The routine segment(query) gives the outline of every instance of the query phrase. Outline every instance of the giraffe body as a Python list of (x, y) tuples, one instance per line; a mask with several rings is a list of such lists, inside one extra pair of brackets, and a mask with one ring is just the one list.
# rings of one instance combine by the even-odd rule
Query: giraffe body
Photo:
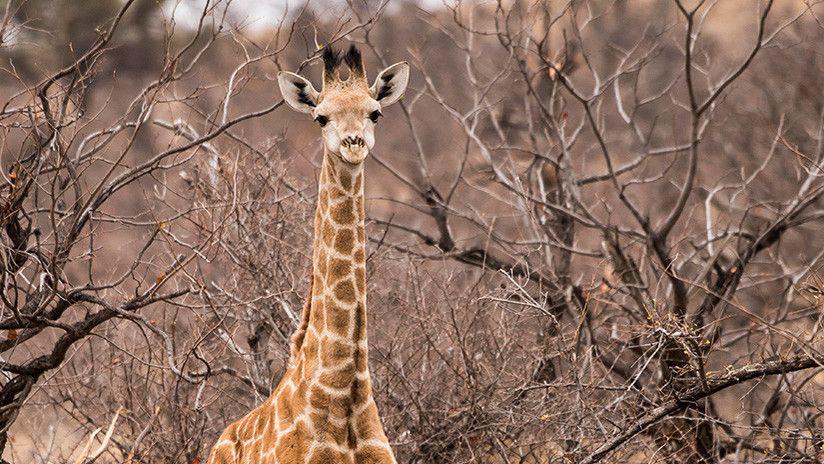
[(261, 405), (227, 428), (213, 448), (209, 458), (209, 464), (395, 464), (396, 460), (384, 432), (372, 393), (368, 362), (366, 303), (363, 162), (374, 142), (375, 112), (399, 99), (408, 79), (408, 66), (404, 63), (393, 65), (379, 75), (374, 87), (367, 87), (359, 52), (353, 47), (345, 57), (350, 69), (350, 78), (341, 82), (337, 69), (339, 57), (328, 49), (324, 55), (325, 66), (323, 92), (317, 92), (303, 77), (282, 72), (279, 79), (284, 98), (296, 110), (312, 113), (324, 129), (324, 155), (320, 176), (314, 230), (312, 284), (300, 325), (292, 337), (289, 366), (274, 393)]

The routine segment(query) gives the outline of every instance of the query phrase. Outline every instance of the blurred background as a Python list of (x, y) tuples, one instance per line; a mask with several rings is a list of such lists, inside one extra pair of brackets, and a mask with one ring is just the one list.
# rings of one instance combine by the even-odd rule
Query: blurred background
[(319, 86), (322, 48), (360, 46), (370, 81), (385, 66), (405, 59), (413, 69), (403, 102), (386, 109), (376, 129), (376, 147), (366, 162), (370, 368), (384, 425), (400, 463), (722, 462), (820, 462), (824, 453), (821, 259), (824, 180), (824, 5), (818, 0), (726, 0), (348, 1), (0, 0), (0, 134), (3, 297), (0, 318), (0, 448), (6, 462), (203, 462), (221, 430), (265, 400), (284, 373), (289, 341), (307, 292), (316, 190), (322, 152), (317, 124), (284, 106), (275, 80), (278, 70), (298, 71)]

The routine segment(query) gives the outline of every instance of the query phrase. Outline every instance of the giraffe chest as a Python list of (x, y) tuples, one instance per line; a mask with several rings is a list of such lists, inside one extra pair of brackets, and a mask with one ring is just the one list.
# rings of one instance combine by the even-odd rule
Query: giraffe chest
[(312, 374), (311, 370), (297, 366), (282, 383), (273, 405), (277, 426), (274, 453), (278, 464), (299, 462), (337, 464), (375, 463), (379, 464), (395, 462), (392, 452), (382, 428), (375, 404), (371, 394), (371, 387), (368, 377), (361, 380), (356, 377), (347, 390), (325, 383), (321, 375), (312, 375), (307, 379), (296, 374)]

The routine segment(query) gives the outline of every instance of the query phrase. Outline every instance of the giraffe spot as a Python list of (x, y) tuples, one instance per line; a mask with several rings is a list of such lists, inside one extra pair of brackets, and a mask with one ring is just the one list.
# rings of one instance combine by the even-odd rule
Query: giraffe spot
[(315, 374), (319, 368), (316, 354), (312, 355), (314, 356), (308, 357), (304, 360), (304, 376), (301, 378), (312, 378)]
[(354, 246), (354, 232), (350, 229), (342, 229), (337, 233), (334, 244), (335, 248), (339, 253), (347, 255), (351, 253)]
[(217, 464), (230, 463), (236, 462), (235, 454), (233, 448), (226, 446), (222, 446), (218, 448), (213, 448), (208, 462)]
[[(307, 317), (311, 317), (308, 312), (308, 308), (304, 307), (301, 318), (302, 319), (300, 327), (296, 330), (290, 338), (290, 355), (292, 360), (297, 359), (298, 354), (304, 340), (306, 331)], [(294, 370), (294, 363), (290, 362), (287, 368), (287, 374)]]
[(309, 388), (308, 384), (306, 380), (300, 380), (296, 389), (293, 395), (291, 395), (291, 405), (293, 410), (304, 411), (306, 408)]
[(268, 445), (273, 445), (277, 438), (277, 429), (278, 424), (271, 423), (268, 427), (264, 429), (264, 434), (263, 432), (262, 440)]
[(346, 417), (351, 407), (351, 398), (348, 396), (341, 398), (334, 398), (331, 394), (326, 391), (319, 385), (312, 385), (310, 389), (309, 404), (314, 408), (328, 412), (330, 416), (341, 419)]
[(278, 427), (282, 429), (290, 426), (294, 419), (294, 414), (291, 401), (286, 391), (281, 390), (277, 397), (277, 401), (276, 405), (278, 413), (278, 418), (279, 422)]
[(316, 328), (323, 328), (325, 323), (324, 305), (322, 301), (316, 301), (312, 303), (310, 315), (311, 319), (310, 321), (312, 326)]
[(347, 303), (351, 303), (355, 302), (356, 296), (354, 287), (351, 279), (347, 279), (339, 282), (335, 287), (335, 294), (336, 298), (342, 302)]
[(355, 427), (356, 433), (359, 440), (369, 440), (371, 439), (386, 440), (381, 424), (377, 408), (374, 402), (372, 402), (353, 420)]
[(328, 387), (336, 389), (345, 389), (350, 387), (355, 377), (351, 367), (339, 369), (324, 372), (319, 379), (320, 383)]
[(354, 190), (355, 192), (359, 192), (361, 188), (362, 184), (362, 177), (363, 177), (362, 173), (360, 173), (355, 177)]
[[(324, 286), (325, 280), (323, 275), (321, 275), (319, 270), (315, 270), (312, 276), (313, 282), (312, 289), (312, 300), (310, 304), (314, 305), (315, 301), (316, 301), (314, 297), (321, 295), (324, 291)], [(311, 307), (314, 308), (314, 306)]]
[(361, 352), (358, 356), (355, 356), (355, 370), (358, 372), (366, 372), (368, 369), (368, 357), (366, 353)]
[[(321, 345), (321, 361), (324, 367), (332, 367), (337, 366), (351, 358), (353, 354), (353, 348), (350, 344), (336, 340), (324, 340)], [(321, 374), (321, 381), (326, 385), (333, 386), (336, 388), (343, 388), (343, 386), (335, 386), (323, 380), (328, 373)]]
[(328, 301), (326, 305), (326, 328), (338, 336), (348, 336), (350, 319), (350, 311)]
[(278, 462), (283, 463), (293, 463), (302, 462), (308, 451), (308, 446), (311, 438), (307, 427), (302, 421), (295, 423), (295, 428), (280, 438), (276, 446), (275, 452)]
[(357, 290), (359, 294), (363, 294), (365, 290), (365, 270), (361, 267), (355, 268), (355, 279)]
[(254, 429), (255, 429), (255, 435), (259, 435), (261, 431), (265, 431), (270, 423), (270, 420), (273, 416), (273, 411), (265, 405), (259, 408), (256, 422)]
[(360, 263), (364, 263), (365, 261), (365, 254), (363, 249), (358, 249), (354, 254), (354, 258), (356, 262)]
[(314, 449), (306, 464), (328, 464), (342, 462), (340, 463), (346, 462), (346, 456), (342, 453), (329, 447), (320, 447)]
[(335, 176), (337, 172), (337, 168), (335, 164), (335, 158), (333, 154), (330, 158), (331, 162), (324, 164), (326, 165), (328, 169), (327, 176), (326, 180), (328, 181), (330, 177), (331, 177)]
[(365, 232), (363, 228), (359, 228), (357, 234), (359, 243), (365, 243)]
[(309, 404), (314, 408), (322, 410), (327, 410), (331, 403), (331, 396), (326, 392), (319, 387), (313, 384), (310, 389)]
[(355, 219), (354, 208), (352, 198), (347, 198), (331, 207), (331, 217), (337, 224), (349, 224), (353, 223)]
[(355, 206), (354, 210), (357, 218), (362, 220), (364, 217), (364, 199), (362, 196), (358, 196), (355, 201)]
[(348, 421), (332, 421), (327, 414), (313, 414), (311, 416), (315, 429), (319, 431), (319, 438), (325, 442), (332, 442), (341, 445), (345, 445), (347, 441), (348, 431)]
[(319, 251), (313, 258), (316, 268), (316, 272), (314, 277), (317, 278), (318, 286), (318, 291), (322, 293), (325, 282), (325, 278), (328, 267), (327, 259), (328, 261), (327, 253), (324, 251)]
[(354, 462), (361, 464), (384, 464), (388, 462), (396, 462), (388, 449), (369, 444), (365, 445), (354, 453)]
[[(367, 326), (366, 313), (365, 309), (362, 303), (358, 303), (355, 312), (355, 317), (354, 317), (356, 326), (354, 329), (355, 342), (366, 339), (367, 335), (367, 331), (366, 326)], [(364, 350), (358, 349), (355, 354), (356, 367), (362, 371), (366, 369), (361, 367), (366, 365), (367, 354)]]
[[(332, 224), (328, 223), (324, 223), (321, 231), (321, 235), (323, 243), (328, 247), (332, 247), (335, 236), (335, 229)], [(336, 222), (341, 223), (335, 217), (335, 212), (340, 205), (335, 205), (332, 210), (332, 216)]]
[(319, 342), (316, 335), (312, 332), (308, 332), (305, 338), (303, 348), (306, 358), (311, 359), (315, 357), (318, 349)]
[(342, 189), (347, 191), (351, 189), (352, 184), (352, 180), (351, 175), (350, 173), (343, 171), (345, 172), (341, 172), (339, 179), (340, 185)]
[(372, 396), (371, 383), (367, 381), (368, 382), (358, 382), (356, 387), (353, 392), (353, 399), (355, 405), (361, 405), (365, 403), (370, 400)]
[(351, 264), (348, 260), (340, 259), (335, 258), (331, 260), (331, 263), (329, 267), (330, 277), (330, 281), (336, 281), (346, 277), (350, 274), (351, 270)]

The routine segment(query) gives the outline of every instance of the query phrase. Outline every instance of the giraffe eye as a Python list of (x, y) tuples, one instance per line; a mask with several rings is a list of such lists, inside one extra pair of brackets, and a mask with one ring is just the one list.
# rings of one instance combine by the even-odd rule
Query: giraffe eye
[(322, 127), (324, 127), (328, 122), (328, 117), (322, 115), (318, 115), (315, 119), (316, 122)]
[(373, 123), (377, 122), (377, 121), (382, 114), (379, 110), (375, 110), (369, 114), (369, 118)]

